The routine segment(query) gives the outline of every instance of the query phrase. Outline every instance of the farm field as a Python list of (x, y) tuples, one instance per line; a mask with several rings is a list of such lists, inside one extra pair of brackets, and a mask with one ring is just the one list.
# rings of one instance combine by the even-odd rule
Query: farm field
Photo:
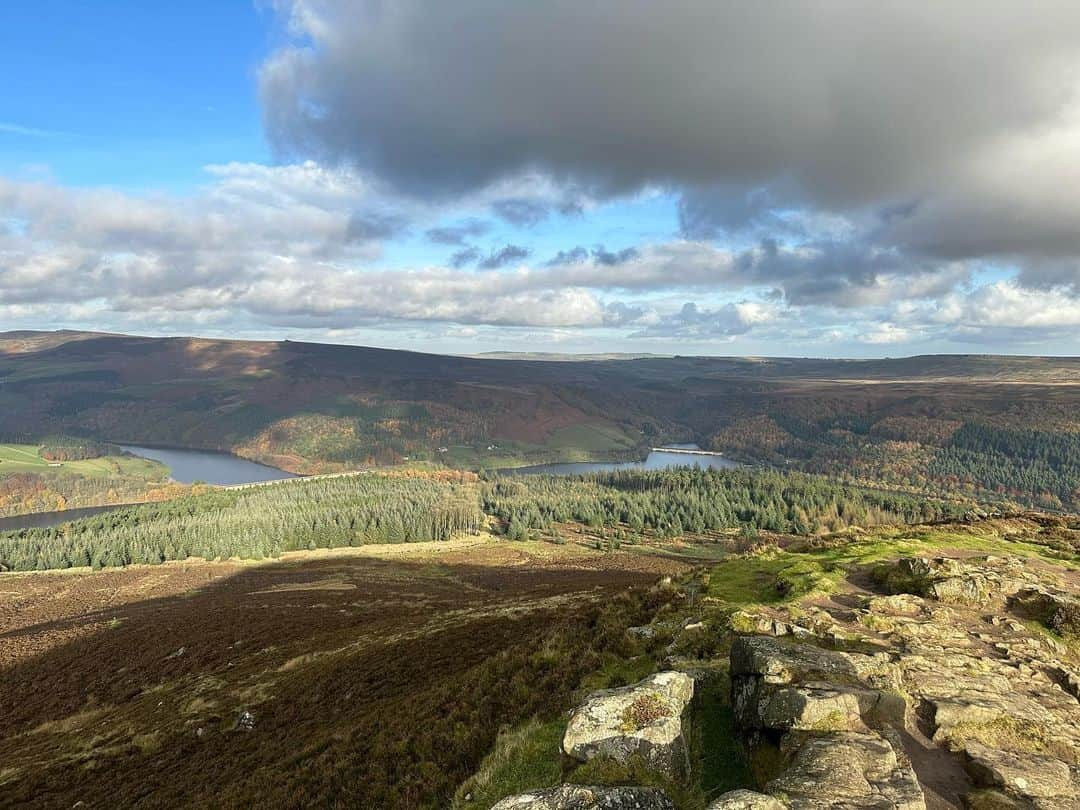
[(110, 455), (97, 458), (58, 462), (50, 462), (39, 455), (40, 446), (28, 444), (0, 444), (0, 477), (14, 473), (64, 472), (73, 475), (95, 478), (105, 478), (115, 476), (132, 476), (161, 481), (168, 476), (168, 468), (157, 462), (130, 455)]
[(0, 444), (0, 517), (172, 498), (189, 492), (191, 488), (170, 482), (168, 468), (157, 462), (130, 455), (110, 454), (96, 457), (51, 461), (41, 456), (41, 445), (19, 443)]

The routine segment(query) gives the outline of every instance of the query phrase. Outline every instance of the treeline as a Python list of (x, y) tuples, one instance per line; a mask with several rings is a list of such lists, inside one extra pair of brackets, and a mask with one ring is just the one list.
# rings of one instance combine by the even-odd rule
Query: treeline
[(187, 485), (164, 481), (149, 481), (143, 477), (118, 473), (110, 476), (94, 477), (71, 474), (59, 469), (45, 474), (31, 473), (15, 473), (0, 477), (0, 517), (13, 516), (86, 507), (149, 501), (158, 501), (177, 497), (191, 491)]
[(285, 483), (239, 490), (218, 490), (165, 502), (115, 510), (52, 528), (0, 533), (0, 570), (36, 570), (88, 566), (95, 568), (198, 558), (264, 558), (295, 550), (449, 539), (456, 534), (477, 531), (494, 516), (513, 540), (556, 528), (556, 524), (577, 523), (669, 537), (737, 528), (801, 534), (838, 530), (848, 526), (927, 521), (961, 516), (962, 505), (845, 485), (825, 478), (796, 473), (686, 468), (666, 471), (624, 471), (572, 478), (549, 476), (509, 477), (479, 482), (459, 477), (367, 475)]
[(550, 531), (557, 523), (582, 523), (592, 527), (617, 526), (669, 536), (737, 528), (801, 534), (839, 530), (848, 526), (927, 521), (958, 517), (965, 511), (959, 504), (849, 486), (823, 478), (795, 473), (687, 468), (667, 471), (622, 471), (571, 478), (553, 476), (500, 479), (484, 485), (484, 511), (503, 521), (510, 537), (523, 537), (533, 530)]
[(242, 490), (222, 491), (113, 511), (53, 528), (24, 530), (0, 534), (0, 570), (37, 570), (86, 566), (97, 568), (198, 558), (267, 558), (286, 551), (383, 543), (444, 540), (460, 532), (477, 532), (483, 522), (476, 484), (439, 481), (426, 478), (387, 477), (372, 475), (295, 482)]
[(93, 440), (59, 436), (46, 438), (39, 448), (38, 452), (41, 458), (51, 461), (74, 461), (98, 458), (109, 455), (120, 455), (123, 451), (117, 446)]
[(1005, 429), (974, 423), (967, 423), (955, 432), (946, 446), (936, 453), (930, 464), (930, 474), (949, 483), (965, 483), (985, 490), (1007, 494), (1047, 506), (1076, 506), (1080, 501), (1080, 434), (1022, 429)]

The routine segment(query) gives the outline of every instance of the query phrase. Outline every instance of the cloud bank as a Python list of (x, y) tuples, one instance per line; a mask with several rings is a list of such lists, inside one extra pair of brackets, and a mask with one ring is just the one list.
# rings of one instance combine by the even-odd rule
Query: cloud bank
[[(236, 317), (269, 328), (346, 329), (361, 324), (442, 324), (465, 336), (485, 327), (594, 331), (616, 349), (622, 340), (718, 345), (752, 340), (794, 352), (860, 345), (881, 353), (911, 347), (987, 346), (987, 350), (1080, 350), (1080, 4), (1062, 1), (981, 3), (974, 0), (746, 3), (711, 0), (552, 0), (541, 4), (496, 0), (276, 0), (285, 35), (257, 72), (266, 132), (281, 162), (273, 167), (241, 162), (210, 167), (207, 186), (187, 196), (155, 196), (0, 179), (0, 315), (20, 324), (61, 306), (71, 320), (160, 318), (162, 324), (225, 323)], [(665, 200), (671, 218), (608, 221), (641, 200)]]

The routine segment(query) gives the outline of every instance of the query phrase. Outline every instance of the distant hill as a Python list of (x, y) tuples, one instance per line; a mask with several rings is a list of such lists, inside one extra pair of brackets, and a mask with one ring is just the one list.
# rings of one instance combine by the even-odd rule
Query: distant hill
[[(0, 438), (16, 442), (59, 433), (112, 441), (227, 450), (299, 473), (421, 461), (460, 467), (507, 467), (543, 461), (636, 458), (661, 441), (695, 441), (743, 460), (846, 475), (896, 486), (931, 488), (942, 484), (1011, 497), (1044, 498), (1043, 507), (1069, 496), (1070, 477), (1037, 471), (1064, 463), (1062, 453), (1045, 449), (1059, 440), (1007, 434), (986, 438), (980, 431), (1031, 431), (1064, 438), (1080, 432), (1080, 358), (950, 355), (868, 360), (612, 355), (500, 354), (464, 357), (365, 347), (296, 342), (235, 341), (186, 337), (158, 338), (73, 332), (0, 332)], [(1003, 452), (1017, 464), (1016, 473), (998, 474), (1005, 463), (990, 457)], [(1053, 462), (1022, 456), (1030, 445)], [(978, 447), (953, 447), (961, 439)]]

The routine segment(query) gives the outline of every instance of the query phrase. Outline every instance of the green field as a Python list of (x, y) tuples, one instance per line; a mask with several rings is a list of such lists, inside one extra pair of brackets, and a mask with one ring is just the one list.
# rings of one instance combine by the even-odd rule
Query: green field
[(38, 445), (26, 444), (0, 444), (0, 478), (15, 473), (44, 473), (59, 472), (91, 478), (103, 478), (111, 476), (124, 476), (160, 480), (168, 477), (168, 468), (158, 462), (132, 456), (105, 456), (93, 459), (59, 462), (50, 462), (40, 457)]

